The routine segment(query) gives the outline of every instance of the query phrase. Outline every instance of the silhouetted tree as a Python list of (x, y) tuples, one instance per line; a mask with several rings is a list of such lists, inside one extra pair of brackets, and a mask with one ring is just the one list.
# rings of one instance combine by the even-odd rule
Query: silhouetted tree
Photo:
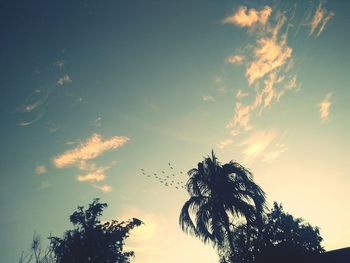
[(213, 151), (210, 158), (209, 156), (199, 163), (197, 167), (188, 172), (189, 178), (186, 185), (190, 198), (183, 206), (180, 215), (179, 222), (182, 230), (198, 237), (205, 242), (211, 242), (214, 246), (218, 248), (219, 253), (223, 260), (234, 252), (234, 239), (232, 235), (233, 227), (239, 217), (244, 217), (247, 223), (248, 227), (261, 225), (262, 221), (262, 215), (265, 204), (265, 195), (263, 191), (257, 184), (253, 182), (253, 176), (248, 170), (239, 164), (232, 161), (223, 165), (219, 163)]
[(90, 204), (88, 209), (84, 210), (84, 207), (79, 207), (70, 217), (70, 221), (74, 224), (74, 229), (66, 231), (63, 238), (55, 237), (50, 237), (51, 247), (59, 263), (75, 262), (79, 263), (92, 262), (101, 263), (110, 262), (126, 263), (130, 262), (130, 258), (134, 255), (133, 251), (124, 252), (123, 249), (125, 239), (129, 237), (129, 231), (135, 227), (140, 225), (143, 223), (138, 219), (134, 218), (130, 220), (120, 222), (113, 220), (110, 222), (101, 223), (100, 219), (103, 209), (107, 207), (107, 203), (100, 203), (98, 198), (96, 199)]
[(271, 211), (264, 217), (264, 224), (260, 232), (255, 228), (251, 228), (248, 234), (246, 225), (242, 224), (236, 227), (233, 232), (235, 250), (233, 254), (232, 261), (239, 263), (249, 263), (254, 262), (259, 263), (270, 262), (268, 263), (287, 262), (308, 262), (311, 256), (324, 251), (321, 245), (322, 238), (317, 227), (313, 227), (299, 218), (295, 218), (291, 215), (283, 211), (282, 205), (279, 205), (275, 202)]
[(123, 247), (125, 243), (125, 239), (129, 237), (129, 231), (143, 223), (139, 219), (133, 218), (130, 220), (119, 222), (115, 220), (108, 222), (101, 223), (100, 218), (104, 209), (107, 207), (107, 203), (100, 203), (98, 199), (94, 199), (87, 209), (81, 206), (70, 216), (70, 222), (74, 225), (74, 229), (66, 231), (63, 238), (57, 237), (49, 237), (50, 243), (50, 247), (44, 251), (41, 248), (39, 239), (34, 235), (32, 246), (32, 253), (26, 256), (22, 253), (19, 263), (27, 263), (31, 262), (40, 263), (86, 263), (90, 262), (97, 263), (129, 263), (131, 258), (135, 253), (132, 251), (124, 251)]

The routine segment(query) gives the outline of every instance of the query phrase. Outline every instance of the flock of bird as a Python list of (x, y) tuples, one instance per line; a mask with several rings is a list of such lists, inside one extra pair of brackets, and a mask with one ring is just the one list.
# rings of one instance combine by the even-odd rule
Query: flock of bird
[(166, 187), (173, 188), (177, 190), (184, 189), (186, 189), (186, 183), (184, 179), (181, 179), (182, 175), (184, 175), (185, 174), (181, 171), (177, 172), (176, 173), (171, 163), (168, 163), (168, 167), (169, 171), (162, 170), (161, 172), (155, 173), (147, 173), (144, 168), (140, 169), (142, 175), (148, 178), (151, 178), (155, 180), (159, 183)]

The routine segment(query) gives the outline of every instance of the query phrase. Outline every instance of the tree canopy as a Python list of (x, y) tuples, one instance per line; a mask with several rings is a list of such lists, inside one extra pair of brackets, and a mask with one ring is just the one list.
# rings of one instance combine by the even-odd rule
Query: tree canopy
[(134, 218), (130, 220), (120, 222), (113, 220), (109, 222), (101, 223), (100, 219), (103, 209), (107, 207), (107, 203), (100, 203), (99, 199), (95, 199), (85, 211), (83, 207), (79, 207), (70, 217), (70, 222), (74, 225), (74, 229), (66, 231), (63, 238), (55, 237), (50, 237), (51, 246), (59, 262), (63, 263), (74, 262), (110, 262), (126, 263), (130, 262), (130, 258), (134, 255), (133, 251), (124, 252), (123, 247), (125, 243), (125, 239), (129, 237), (129, 233), (133, 228), (142, 224), (142, 222), (138, 219)]
[(263, 210), (265, 205), (265, 193), (258, 185), (254, 183), (252, 174), (245, 168), (239, 164), (232, 161), (223, 165), (219, 163), (213, 151), (212, 154), (199, 163), (197, 167), (188, 172), (187, 190), (190, 195), (189, 200), (185, 202), (181, 211), (179, 222), (182, 230), (198, 237), (205, 242), (210, 242), (217, 248), (219, 252), (224, 258), (228, 257), (233, 253), (234, 249), (233, 245), (232, 228), (235, 224), (237, 219), (243, 217), (249, 225), (257, 225), (261, 223)]
[(125, 240), (129, 237), (129, 233), (133, 228), (142, 224), (141, 220), (135, 218), (125, 221), (121, 221), (113, 220), (109, 222), (101, 222), (100, 218), (104, 209), (107, 207), (107, 203), (100, 203), (99, 199), (94, 199), (87, 209), (81, 206), (70, 216), (70, 222), (73, 224), (74, 228), (65, 232), (62, 238), (53, 236), (49, 237), (50, 242), (50, 246), (47, 250), (43, 251), (40, 246), (39, 240), (35, 237), (32, 246), (32, 255), (21, 256), (20, 262), (30, 262), (34, 261), (37, 263), (86, 263), (90, 262), (99, 263), (129, 263), (131, 258), (135, 255), (133, 251), (124, 251)]
[(321, 245), (322, 238), (317, 227), (313, 227), (308, 223), (304, 222), (301, 218), (296, 218), (284, 211), (282, 205), (275, 202), (271, 211), (264, 216), (263, 226), (260, 232), (257, 228), (247, 227), (246, 223), (235, 227), (233, 232), (235, 252), (232, 261), (236, 263), (246, 263), (254, 262), (259, 263), (268, 262), (272, 263), (277, 262), (305, 262), (302, 260), (308, 260), (309, 257), (325, 251)]

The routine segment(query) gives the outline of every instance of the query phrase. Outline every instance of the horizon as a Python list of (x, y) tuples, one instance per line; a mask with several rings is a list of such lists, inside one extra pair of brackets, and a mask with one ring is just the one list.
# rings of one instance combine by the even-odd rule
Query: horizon
[[(0, 132), (2, 140), (1, 165), (1, 225), (4, 238), (0, 242), (2, 261), (17, 262), (21, 252), (29, 249), (33, 233), (39, 234), (44, 242), (50, 234), (60, 236), (70, 227), (68, 216), (80, 205), (87, 206), (96, 196), (108, 204), (102, 220), (138, 218), (146, 223), (132, 231), (126, 247), (135, 251), (134, 263), (218, 262), (218, 255), (213, 247), (183, 232), (178, 224), (180, 209), (189, 196), (183, 186), (188, 178), (186, 173), (213, 150), (222, 164), (234, 160), (248, 168), (254, 174), (254, 179), (266, 193), (269, 209), (275, 201), (282, 204), (286, 212), (319, 228), (326, 251), (350, 247), (350, 212), (346, 209), (350, 194), (350, 178), (347, 171), (350, 153), (349, 89), (350, 37), (348, 33), (350, 2), (340, 1), (208, 1), (95, 1), (91, 0), (51, 2), (39, 0), (35, 4), (19, 1), (2, 1), (0, 5), (2, 45), (1, 60), (1, 114), (3, 125)], [(168, 175), (173, 181), (165, 181)]]

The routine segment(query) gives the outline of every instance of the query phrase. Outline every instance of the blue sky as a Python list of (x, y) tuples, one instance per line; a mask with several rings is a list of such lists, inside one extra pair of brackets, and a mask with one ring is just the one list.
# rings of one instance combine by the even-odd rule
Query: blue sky
[[(180, 208), (188, 196), (183, 188), (175, 189), (187, 179), (185, 173), (214, 149), (222, 163), (234, 159), (250, 168), (258, 182), (266, 192), (270, 204), (274, 201), (282, 202), (288, 212), (320, 227), (326, 250), (350, 245), (349, 213), (345, 208), (349, 199), (350, 178), (346, 169), (349, 162), (349, 73), (349, 3), (344, 1), (98, 1), (83, 1), (0, 1), (1, 58), (0, 62), (1, 106), (1, 212), (2, 238), (0, 242), (2, 262), (17, 262), (21, 251), (28, 248), (34, 232), (39, 233), (44, 241), (49, 234), (60, 235), (69, 227), (68, 216), (79, 205), (87, 205), (96, 196), (109, 204), (104, 219), (138, 217), (147, 223), (136, 231), (128, 244), (136, 253), (135, 262), (214, 262), (218, 259), (212, 248), (181, 232), (177, 222)], [(161, 175), (175, 176), (173, 186), (160, 184), (153, 174)]]

